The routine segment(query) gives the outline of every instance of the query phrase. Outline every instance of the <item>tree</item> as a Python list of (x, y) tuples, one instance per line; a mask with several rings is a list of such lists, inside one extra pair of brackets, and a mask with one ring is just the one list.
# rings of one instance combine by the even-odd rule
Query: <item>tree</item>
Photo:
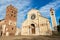
[(58, 32), (60, 32), (60, 17), (59, 19), (59, 25), (57, 27)]
[(59, 20), (59, 26), (60, 24), (60, 18)]

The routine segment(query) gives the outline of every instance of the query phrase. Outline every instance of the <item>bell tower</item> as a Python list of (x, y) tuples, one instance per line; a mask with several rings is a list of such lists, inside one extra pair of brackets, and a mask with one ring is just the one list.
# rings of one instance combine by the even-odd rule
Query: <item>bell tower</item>
[(6, 8), (6, 15), (5, 19), (6, 29), (6, 35), (14, 35), (16, 31), (16, 27), (17, 15), (17, 10), (14, 6), (10, 5)]
[(52, 28), (53, 26), (54, 31), (57, 31), (57, 25), (56, 20), (55, 13), (54, 9), (50, 8), (50, 13), (52, 24)]

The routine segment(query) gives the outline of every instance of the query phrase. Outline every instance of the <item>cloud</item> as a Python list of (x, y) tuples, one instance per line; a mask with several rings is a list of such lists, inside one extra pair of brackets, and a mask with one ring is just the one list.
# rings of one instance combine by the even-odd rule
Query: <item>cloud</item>
[(0, 4), (4, 5), (5, 3), (9, 3), (15, 0), (0, 0)]
[[(50, 2), (50, 3), (44, 6), (39, 9), (42, 15), (43, 16), (47, 18), (50, 18), (49, 20), (51, 21), (50, 12), (50, 8), (53, 8), (55, 12), (56, 15), (56, 10), (60, 8), (60, 0), (55, 0), (54, 2)], [(56, 17), (57, 22), (58, 22), (59, 17)], [(51, 29), (52, 27), (52, 23), (50, 23), (51, 25)], [(58, 24), (59, 23), (57, 23), (57, 24)]]
[[(60, 7), (59, 3), (60, 5), (60, 0), (55, 0), (57, 1), (51, 2), (48, 4), (44, 6), (39, 9), (42, 15), (44, 16), (49, 18), (50, 16), (50, 8), (56, 9), (55, 10), (55, 11)], [(46, 15), (47, 16), (45, 16), (45, 15)]]
[(5, 18), (6, 12), (6, 7), (10, 4), (8, 4), (0, 6), (0, 15), (1, 17), (0, 16), (1, 19)]
[[(22, 22), (25, 22), (23, 21), (27, 18), (25, 18), (27, 14), (28, 11), (32, 8), (34, 7), (30, 6), (32, 2), (31, 0), (0, 0), (0, 17), (2, 20), (5, 16), (6, 12), (6, 7), (11, 4), (18, 9), (17, 18), (17, 26), (20, 27), (21, 27)], [(54, 2), (50, 2), (50, 3), (40, 8), (39, 9), (42, 15), (49, 18), (50, 17), (49, 13), (51, 13), (49, 11), (52, 6), (53, 10), (54, 8), (56, 12), (56, 8), (57, 10), (60, 6), (60, 0), (55, 0)], [(33, 4), (34, 4), (34, 3), (33, 2)], [(37, 3), (37, 5), (38, 5), (38, 4)]]
[(12, 4), (16, 6), (18, 10), (17, 21), (17, 26), (20, 27), (21, 27), (22, 24), (26, 18), (25, 17), (27, 13), (31, 8), (30, 5), (31, 1), (29, 0), (25, 0), (27, 1), (23, 0), (23, 2), (22, 0), (20, 4), (20, 2), (16, 3), (16, 5), (14, 4)]
[(25, 10), (18, 13), (18, 21), (17, 19), (18, 23), (17, 21), (18, 24), (16, 25), (20, 25), (20, 28), (22, 24), (26, 18), (24, 17), (28, 14), (26, 13), (32, 8), (25, 8), (27, 9), (23, 9)]

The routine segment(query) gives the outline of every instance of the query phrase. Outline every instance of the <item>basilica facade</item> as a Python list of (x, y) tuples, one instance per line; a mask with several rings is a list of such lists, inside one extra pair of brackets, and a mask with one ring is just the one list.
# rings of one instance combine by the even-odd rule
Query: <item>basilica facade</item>
[(21, 35), (51, 35), (52, 33), (50, 26), (50, 24), (49, 19), (42, 16), (38, 10), (34, 9), (33, 9), (29, 11), (27, 15), (27, 19), (22, 23), (22, 26)]

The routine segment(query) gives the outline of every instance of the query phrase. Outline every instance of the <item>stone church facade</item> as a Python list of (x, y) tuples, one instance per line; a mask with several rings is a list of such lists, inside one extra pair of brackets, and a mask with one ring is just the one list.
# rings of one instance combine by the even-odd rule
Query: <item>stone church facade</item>
[(33, 9), (29, 11), (27, 15), (27, 19), (22, 23), (22, 26), (21, 35), (52, 35), (52, 29), (51, 31), (50, 26), (49, 19), (46, 18), (42, 16), (38, 10), (34, 9)]

